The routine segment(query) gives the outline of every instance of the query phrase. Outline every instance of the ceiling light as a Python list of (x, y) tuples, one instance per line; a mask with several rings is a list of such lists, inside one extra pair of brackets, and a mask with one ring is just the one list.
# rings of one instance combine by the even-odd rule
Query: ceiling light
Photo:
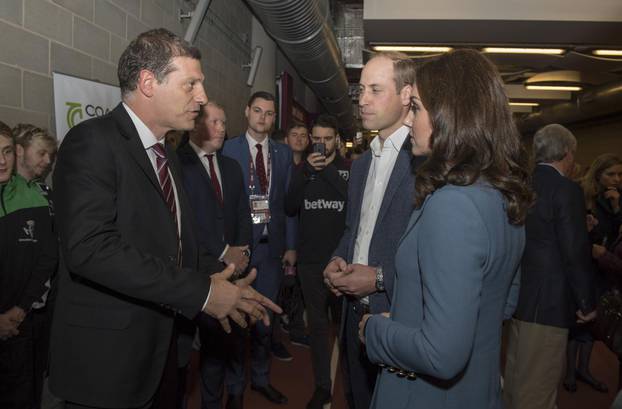
[(557, 55), (562, 54), (566, 51), (564, 49), (534, 48), (516, 48), (494, 47), (487, 47), (481, 50), (485, 53), (494, 53), (517, 54), (548, 54)]
[(531, 107), (535, 107), (539, 106), (539, 103), (535, 102), (509, 102), (509, 105), (512, 106), (518, 106)]
[(622, 57), (622, 50), (601, 49), (596, 49), (598, 50), (594, 50), (591, 52), (595, 55), (602, 56), (611, 56)]
[(583, 87), (579, 86), (572, 86), (564, 85), (566, 86), (558, 85), (525, 85), (526, 89), (531, 90), (539, 90), (562, 91), (581, 91)]
[(439, 53), (451, 51), (452, 49), (451, 47), (441, 46), (413, 46), (383, 45), (376, 45), (371, 47), (376, 51), (386, 51), (409, 52), (435, 52)]

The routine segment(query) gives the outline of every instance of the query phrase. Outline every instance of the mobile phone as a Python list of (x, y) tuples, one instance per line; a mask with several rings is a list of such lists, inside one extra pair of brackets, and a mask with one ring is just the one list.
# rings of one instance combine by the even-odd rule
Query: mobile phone
[(326, 156), (326, 145), (323, 143), (314, 143), (312, 146), (312, 152), (321, 154), (322, 156)]

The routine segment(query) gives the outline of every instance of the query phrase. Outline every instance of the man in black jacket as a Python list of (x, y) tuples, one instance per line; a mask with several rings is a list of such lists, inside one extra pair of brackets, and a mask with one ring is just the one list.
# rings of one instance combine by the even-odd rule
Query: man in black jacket
[(323, 282), (323, 271), (339, 241), (345, 228), (345, 214), (350, 163), (337, 154), (337, 121), (333, 116), (320, 115), (312, 128), (311, 140), (313, 144), (313, 152), (309, 154), (304, 165), (296, 168), (286, 197), (285, 208), (289, 216), (300, 214), (298, 233), (298, 272), (306, 307), (310, 329), (310, 341), (315, 384), (315, 391), (307, 406), (310, 409), (320, 408), (331, 400), (330, 355), (328, 341), (328, 319), (327, 310), (332, 301), (332, 295)]
[[(219, 152), (224, 142), (226, 127), (226, 116), (223, 107), (211, 100), (201, 110), (200, 114), (195, 121), (195, 129), (190, 133), (188, 142), (180, 146), (177, 151), (181, 163), (184, 185), (195, 214), (197, 241), (224, 264), (235, 264), (237, 273), (244, 271), (248, 265), (252, 226), (248, 198), (245, 190), (241, 168), (236, 161), (223, 155)], [(234, 368), (230, 361), (237, 360), (240, 354), (235, 352), (245, 348), (245, 338), (242, 331), (236, 328), (232, 334), (227, 334), (221, 329), (218, 321), (206, 315), (198, 317), (201, 346), (201, 408), (206, 409), (222, 408), (223, 383)], [(230, 399), (227, 407), (236, 407)]]
[(511, 324), (505, 373), (504, 397), (506, 409), (551, 409), (555, 407), (558, 385), (562, 374), (569, 327), (576, 321), (580, 323), (591, 321), (596, 317), (591, 260), (591, 249), (586, 226), (586, 214), (582, 191), (578, 184), (565, 177), (572, 171), (577, 143), (572, 133), (561, 125), (551, 124), (541, 129), (534, 135), (533, 148), (537, 165), (533, 177), (533, 186), (538, 198), (526, 221), (526, 246), (522, 261), (521, 285), (517, 309)]

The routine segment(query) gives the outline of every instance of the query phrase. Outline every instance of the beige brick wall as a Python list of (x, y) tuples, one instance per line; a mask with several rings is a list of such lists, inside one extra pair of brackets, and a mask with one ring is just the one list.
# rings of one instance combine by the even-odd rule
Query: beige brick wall
[[(194, 8), (197, 0), (0, 0), (0, 119), (12, 126), (20, 122), (28, 122), (54, 130), (52, 72), (56, 71), (117, 85), (116, 68), (119, 56), (130, 41), (140, 32), (157, 27), (164, 27), (183, 37), (189, 21), (179, 22), (177, 9), (188, 11)], [(240, 133), (245, 127), (243, 112), (250, 90), (245, 84), (247, 72), (240, 67), (251, 58), (251, 13), (242, 0), (213, 0), (194, 44), (201, 48), (206, 90), (211, 99), (216, 99), (227, 108), (230, 135)]]

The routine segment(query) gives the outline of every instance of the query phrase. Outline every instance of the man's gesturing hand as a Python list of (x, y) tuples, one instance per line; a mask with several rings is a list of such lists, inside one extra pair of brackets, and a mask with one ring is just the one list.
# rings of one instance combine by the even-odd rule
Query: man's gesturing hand
[(207, 314), (219, 320), (225, 332), (230, 333), (231, 329), (228, 318), (230, 318), (243, 328), (247, 326), (245, 319), (236, 308), (242, 297), (242, 290), (237, 286), (228, 281), (235, 271), (235, 264), (229, 264), (226, 269), (219, 273), (212, 274), (211, 279), (211, 287), (208, 301), (203, 311)]
[(247, 276), (234, 282), (240, 288), (242, 293), (241, 298), (236, 308), (249, 316), (252, 324), (261, 319), (266, 326), (270, 325), (269, 315), (266, 309), (267, 308), (278, 314), (282, 313), (282, 309), (277, 305), (257, 291), (250, 285), (256, 277), (257, 272), (254, 267)]

